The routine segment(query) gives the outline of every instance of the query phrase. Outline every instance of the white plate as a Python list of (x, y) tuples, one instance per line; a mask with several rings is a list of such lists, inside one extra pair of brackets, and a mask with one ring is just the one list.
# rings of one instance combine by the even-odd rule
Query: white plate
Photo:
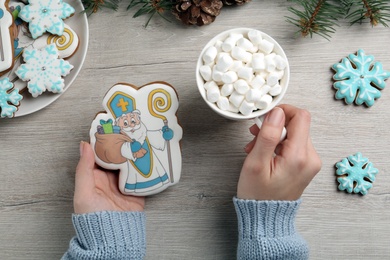
[(20, 103), (19, 110), (15, 113), (15, 117), (27, 115), (35, 112), (40, 110), (49, 105), (60, 97), (70, 86), (76, 78), (80, 71), (84, 62), (87, 52), (88, 43), (89, 39), (89, 34), (87, 17), (84, 12), (83, 14), (84, 8), (80, 0), (68, 0), (64, 2), (66, 2), (73, 6), (75, 10), (74, 15), (66, 20), (66, 22), (77, 34), (79, 36), (80, 42), (79, 46), (75, 54), (67, 60), (74, 66), (70, 74), (65, 77), (65, 84), (64, 91), (60, 94), (54, 94), (46, 91), (41, 95), (36, 98), (33, 98), (26, 88), (23, 92), (23, 99)]

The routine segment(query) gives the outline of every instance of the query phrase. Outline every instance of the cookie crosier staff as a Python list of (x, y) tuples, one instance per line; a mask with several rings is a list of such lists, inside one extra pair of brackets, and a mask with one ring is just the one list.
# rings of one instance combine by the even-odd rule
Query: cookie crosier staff
[[(241, 171), (237, 187), (237, 195), (233, 199), (238, 221), (238, 236), (237, 259), (253, 260), (260, 259), (276, 259), (303, 260), (309, 258), (309, 251), (306, 241), (300, 236), (295, 227), (295, 217), (302, 201), (300, 196), (321, 168), (321, 161), (314, 147), (310, 137), (310, 115), (307, 111), (288, 105), (282, 105), (274, 108), (266, 117), (260, 130), (255, 124), (249, 129), (255, 138), (244, 147), (247, 154)], [(117, 186), (117, 175), (109, 171), (103, 171), (96, 166), (94, 154), (89, 144), (82, 142), (80, 146), (81, 157), (76, 170), (73, 223), (77, 234), (70, 242), (69, 248), (62, 259), (144, 259), (146, 252), (144, 198), (140, 197), (122, 195)], [(284, 125), (287, 129), (288, 134), (284, 142), (278, 143)], [(166, 248), (165, 244), (161, 242), (161, 249)]]
[(153, 150), (156, 149), (163, 151), (165, 148), (166, 141), (173, 139), (173, 131), (164, 125), (161, 130), (148, 130), (144, 123), (141, 120), (141, 112), (138, 110), (133, 110), (132, 112), (124, 114), (116, 119), (115, 124), (120, 127), (121, 133), (129, 137), (132, 141), (123, 143), (121, 150), (122, 156), (128, 159), (127, 163), (128, 171), (125, 187), (125, 192), (141, 192), (150, 191), (159, 188), (170, 181), (166, 170), (156, 154)]

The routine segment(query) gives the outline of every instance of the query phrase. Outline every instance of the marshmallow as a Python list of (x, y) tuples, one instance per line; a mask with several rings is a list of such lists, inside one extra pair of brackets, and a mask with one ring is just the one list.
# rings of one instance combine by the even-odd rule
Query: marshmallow
[(222, 50), (224, 50), (226, 52), (230, 52), (236, 44), (239, 39), (243, 37), (243, 35), (241, 34), (232, 34), (227, 38), (226, 38), (222, 45)]
[(216, 85), (211, 85), (211, 83), (207, 90), (206, 95), (207, 100), (210, 102), (214, 103), (218, 101), (220, 97), (220, 91), (218, 86)]
[(255, 105), (258, 109), (265, 109), (271, 104), (273, 99), (271, 95), (265, 94), (267, 95), (263, 95), (260, 99), (260, 101), (256, 102)]
[(274, 43), (271, 42), (267, 40), (263, 39), (258, 45), (259, 49), (260, 50), (266, 54), (270, 54), (272, 51), (274, 47)]
[(218, 60), (216, 64), (216, 69), (222, 72), (226, 72), (233, 64), (233, 60), (231, 56), (229, 55), (222, 55)]
[(257, 30), (252, 30), (248, 32), (248, 37), (250, 40), (254, 45), (258, 45), (262, 40), (261, 32)]
[(238, 93), (239, 92), (234, 91), (230, 96), (229, 99), (230, 103), (237, 108), (240, 107), (241, 104), (245, 98), (245, 96)]
[(231, 72), (232, 71), (238, 72), (239, 69), (244, 66), (242, 61), (234, 60), (233, 64), (230, 68)]
[(215, 59), (218, 53), (217, 47), (211, 46), (209, 47), (208, 47), (202, 57), (205, 64), (209, 64), (213, 62), (214, 62)]
[(279, 80), (283, 78), (284, 74), (284, 70), (280, 70), (276, 69), (273, 73), (274, 73), (278, 76)]
[(231, 57), (229, 53), (225, 52), (219, 52), (216, 57), (216, 63), (218, 63), (220, 59), (224, 56), (228, 56)]
[(218, 100), (216, 104), (217, 104), (217, 105), (220, 109), (226, 111), (224, 110), (229, 110), (230, 104), (230, 103), (227, 97), (225, 97), (221, 96)]
[(248, 51), (253, 54), (258, 52), (258, 50), (259, 50), (257, 45), (255, 45), (249, 50)]
[(216, 46), (218, 53), (219, 53), (223, 51), (222, 48), (222, 44), (224, 43), (220, 40), (217, 40), (214, 45), (215, 48)]
[(263, 85), (260, 89), (260, 90), (262, 96), (266, 94), (270, 91), (271, 87), (272, 86), (267, 85)]
[(214, 81), (209, 81), (205, 83), (204, 86), (204, 87), (206, 91), (210, 88), (213, 88), (218, 87), (217, 83)]
[(216, 66), (214, 66), (212, 73), (212, 79), (217, 82), (221, 82), (222, 81), (222, 77), (224, 73), (216, 69)]
[(252, 80), (250, 83), (250, 86), (255, 89), (259, 89), (265, 84), (265, 80), (262, 76), (258, 75), (256, 75)]
[(210, 66), (204, 65), (199, 68), (199, 71), (202, 77), (206, 82), (212, 79), (212, 71)]
[(233, 82), (237, 81), (238, 77), (237, 73), (233, 71), (229, 71), (223, 74), (221, 79), (223, 83), (227, 84), (231, 83), (235, 83)]
[(278, 73), (274, 72), (272, 72), (268, 74), (266, 81), (267, 81), (267, 85), (271, 86), (271, 87), (277, 84), (278, 83), (280, 78), (279, 77)]
[(239, 111), (239, 109), (230, 103), (229, 102), (229, 106), (228, 111), (235, 113), (238, 113)]
[(252, 59), (252, 67), (255, 72), (258, 72), (265, 69), (266, 67), (265, 61), (265, 57), (263, 53), (254, 53)]
[(252, 80), (254, 76), (253, 69), (252, 67), (243, 67), (239, 69), (237, 74), (239, 78), (249, 81), (251, 81)]
[(248, 51), (247, 53), (244, 49), (237, 46), (234, 46), (231, 52), (232, 57), (240, 61), (246, 62), (250, 62), (252, 60), (252, 56)]
[(237, 42), (237, 46), (245, 50), (246, 51), (250, 51), (252, 50), (254, 46), (252, 42), (245, 38), (240, 38)]
[(245, 100), (241, 103), (241, 104), (239, 108), (239, 111), (245, 116), (247, 116), (251, 114), (254, 109), (255, 108), (254, 103), (251, 103)]
[(232, 94), (234, 90), (233, 84), (224, 84), (221, 89), (221, 95), (226, 97)]
[(276, 54), (274, 53), (272, 53), (265, 56), (266, 70), (266, 71), (270, 72), (275, 71), (276, 67), (275, 58)]
[(278, 84), (277, 84), (271, 88), (268, 93), (272, 96), (276, 96), (280, 94), (281, 94), (282, 90), (282, 87)]
[(280, 55), (276, 55), (275, 57), (275, 61), (276, 67), (278, 70), (283, 70), (285, 69), (287, 65), (287, 61), (282, 57)]
[(242, 95), (245, 95), (246, 93), (250, 88), (248, 84), (245, 80), (241, 79), (240, 79), (233, 83), (234, 88), (236, 91), (237, 92)]
[(254, 103), (259, 102), (262, 95), (261, 91), (258, 89), (251, 89), (246, 93), (245, 98), (248, 102), (250, 102)]

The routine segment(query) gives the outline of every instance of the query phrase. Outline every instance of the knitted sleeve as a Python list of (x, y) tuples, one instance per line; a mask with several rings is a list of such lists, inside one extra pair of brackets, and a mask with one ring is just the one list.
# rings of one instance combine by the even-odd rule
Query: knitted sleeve
[(280, 259), (298, 259), (300, 260), (309, 258), (309, 252), (307, 244), (303, 238), (298, 234), (295, 228), (295, 216), (301, 202), (301, 200), (293, 201), (264, 201), (246, 200), (234, 198), (234, 203), (238, 219), (238, 227), (239, 233), (237, 253), (237, 259), (242, 260), (246, 259), (250, 260), (271, 259), (275, 260)]
[(68, 251), (64, 255), (61, 259), (66, 260), (75, 259), (79, 260), (88, 259), (97, 259), (101, 260), (108, 259), (113, 260), (118, 259), (144, 259), (146, 249), (145, 230), (145, 216), (143, 212), (122, 212), (105, 211), (85, 214), (73, 214), (72, 218), (74, 227), (77, 235), (71, 239)]

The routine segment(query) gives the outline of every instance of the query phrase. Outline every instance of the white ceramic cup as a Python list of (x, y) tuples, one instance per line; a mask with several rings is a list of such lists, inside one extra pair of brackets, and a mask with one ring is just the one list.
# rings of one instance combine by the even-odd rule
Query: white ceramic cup
[[(261, 31), (256, 29), (246, 28), (235, 28), (220, 33), (210, 40), (205, 46), (201, 52), (198, 59), (196, 69), (196, 80), (199, 92), (206, 103), (210, 108), (218, 114), (226, 118), (233, 120), (240, 120), (255, 119), (255, 122), (260, 128), (262, 123), (262, 118), (271, 110), (278, 104), (280, 103), (284, 96), (287, 90), (289, 82), (290, 74), (290, 69), (287, 57), (284, 51), (277, 41), (267, 34)], [(268, 41), (274, 43), (274, 47), (273, 52), (281, 56), (288, 63), (284, 71), (284, 76), (280, 80), (279, 84), (280, 84), (282, 88), (282, 92), (278, 95), (274, 97), (272, 102), (270, 106), (265, 109), (261, 109), (254, 111), (249, 115), (244, 115), (240, 113), (236, 113), (228, 111), (222, 110), (214, 103), (207, 100), (206, 95), (206, 91), (204, 87), (205, 82), (201, 75), (199, 71), (200, 67), (204, 65), (202, 57), (205, 52), (210, 46), (214, 46), (218, 40), (223, 41), (232, 33), (245, 35), (243, 36), (247, 38), (247, 33), (252, 30), (256, 30), (260, 32), (263, 39)], [(286, 134), (286, 130), (284, 129), (281, 139), (284, 139)]]

